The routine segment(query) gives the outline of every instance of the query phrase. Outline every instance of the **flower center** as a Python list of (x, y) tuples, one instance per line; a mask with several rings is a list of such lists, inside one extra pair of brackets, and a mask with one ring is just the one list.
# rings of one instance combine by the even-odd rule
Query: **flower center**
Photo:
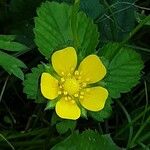
[(66, 81), (64, 83), (64, 90), (68, 92), (68, 94), (72, 95), (78, 92), (79, 90), (79, 86), (80, 88), (78, 81), (74, 78), (70, 78), (66, 79)]

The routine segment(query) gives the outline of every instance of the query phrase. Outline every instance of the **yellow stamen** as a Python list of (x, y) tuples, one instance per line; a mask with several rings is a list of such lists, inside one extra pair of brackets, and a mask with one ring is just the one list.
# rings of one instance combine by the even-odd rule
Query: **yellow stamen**
[(67, 95), (68, 94), (67, 91), (64, 91), (64, 95)]
[(61, 78), (61, 82), (64, 82), (66, 80), (63, 78)]
[(82, 99), (85, 97), (81, 95), (80, 96), (79, 98)]
[(84, 82), (82, 85), (82, 87), (86, 87), (87, 85), (88, 84)]
[(70, 77), (71, 75), (71, 73), (70, 73), (66, 76)]
[(63, 75), (65, 75), (65, 73), (63, 72), (60, 73)]
[(78, 76), (80, 74), (79, 71), (76, 70), (74, 74)]
[(61, 90), (63, 88), (61, 84), (59, 87)]
[(73, 95), (76, 97), (80, 96), (76, 93), (76, 94)]
[(68, 100), (71, 100), (71, 98), (72, 97), (68, 96)]
[(68, 99), (69, 98), (65, 97), (65, 100), (68, 101)]

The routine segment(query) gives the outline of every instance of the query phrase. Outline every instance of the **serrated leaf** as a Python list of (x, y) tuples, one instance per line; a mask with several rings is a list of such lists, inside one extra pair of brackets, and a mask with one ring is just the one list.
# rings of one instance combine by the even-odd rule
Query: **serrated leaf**
[(44, 66), (42, 65), (38, 65), (37, 67), (33, 68), (32, 67), (31, 73), (29, 73), (25, 75), (25, 79), (23, 83), (24, 87), (23, 92), (27, 94), (27, 98), (30, 99), (32, 99), (36, 101), (34, 102), (41, 103), (46, 102), (46, 101), (43, 97), (40, 92), (40, 88), (39, 85), (40, 87), (39, 79), (41, 75), (45, 70)]
[(6, 50), (9, 51), (23, 51), (28, 49), (28, 47), (22, 44), (17, 42), (7, 41), (0, 40), (0, 49)]
[(79, 134), (76, 132), (69, 136), (68, 138), (61, 142), (55, 145), (51, 150), (68, 150), (66, 149), (73, 150), (95, 150), (99, 149), (104, 150), (117, 150), (121, 149), (117, 146), (115, 144), (112, 140), (109, 135), (101, 135), (97, 132), (95, 132), (91, 130), (87, 130), (80, 134)]
[(12, 41), (17, 37), (14, 35), (0, 35), (0, 41), (3, 41), (1, 40), (6, 41)]
[(16, 58), (1, 51), (0, 52), (0, 66), (10, 74), (13, 74), (22, 80), (24, 79), (24, 75), (21, 69), (22, 68), (26, 68), (26, 65), (20, 60)]
[(76, 125), (77, 122), (73, 120), (62, 120), (62, 121), (56, 124), (56, 128), (59, 134), (63, 134), (67, 132), (69, 130), (73, 131), (75, 129)]
[(141, 71), (143, 67), (143, 62), (141, 59), (140, 55), (132, 49), (125, 47), (120, 48), (122, 49), (118, 49), (119, 45), (120, 44), (114, 43), (109, 43), (108, 45), (104, 46), (104, 48), (100, 50), (100, 55), (108, 59), (109, 63), (109, 64), (107, 67), (107, 74), (105, 79), (104, 80), (105, 84), (106, 82), (106, 88), (108, 89), (109, 93), (112, 98), (116, 98), (120, 97), (120, 93), (125, 93), (130, 91), (138, 82), (141, 76)]
[(94, 51), (96, 46), (97, 46), (99, 34), (98, 34), (96, 25), (94, 25), (91, 19), (87, 18), (87, 17), (84, 13), (80, 12), (77, 14), (76, 25), (76, 30), (72, 28), (71, 21), (73, 20), (72, 17), (73, 6), (70, 6), (64, 3), (60, 4), (55, 2), (46, 2), (42, 4), (42, 6), (37, 10), (38, 17), (35, 18), (35, 27), (34, 31), (35, 35), (35, 41), (38, 47), (39, 47), (39, 51), (46, 57), (49, 58), (51, 53), (55, 50), (59, 50), (60, 49), (68, 46), (72, 46), (76, 47), (74, 44), (76, 39), (76, 37), (74, 37), (73, 31), (76, 31), (78, 45), (77, 45), (77, 49), (83, 52), (85, 55)]
[(112, 107), (111, 106), (112, 102), (111, 98), (108, 98), (106, 101), (105, 105), (103, 109), (97, 112), (95, 112), (89, 111), (89, 115), (94, 119), (98, 121), (103, 121), (109, 117), (110, 117), (110, 116), (112, 112)]

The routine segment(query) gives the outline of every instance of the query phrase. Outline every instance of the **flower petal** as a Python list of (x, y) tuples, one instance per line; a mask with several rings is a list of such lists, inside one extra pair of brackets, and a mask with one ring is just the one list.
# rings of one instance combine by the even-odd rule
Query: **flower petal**
[(75, 101), (74, 102), (73, 104), (72, 100), (65, 100), (65, 99), (63, 96), (56, 104), (56, 105), (55, 109), (58, 116), (65, 119), (70, 119), (75, 120), (79, 118), (81, 113), (81, 112)]
[(99, 57), (96, 55), (90, 55), (88, 56), (80, 63), (79, 68), (80, 69), (78, 69), (81, 74), (81, 80), (82, 82), (86, 81), (84, 82), (88, 81), (89, 85), (91, 83), (95, 83), (102, 79), (105, 75), (106, 73), (106, 69)]
[(51, 99), (55, 99), (58, 95), (58, 80), (56, 79), (48, 73), (44, 72), (46, 73), (42, 73), (40, 86), (41, 88), (41, 92), (44, 97), (51, 100)]
[(77, 57), (76, 50), (72, 47), (67, 47), (67, 48), (57, 51), (52, 55), (52, 64), (54, 69), (58, 74), (59, 75), (61, 76), (66, 75), (70, 73), (74, 72), (75, 69), (77, 64)]
[(103, 108), (105, 104), (105, 102), (108, 96), (108, 92), (105, 88), (101, 87), (97, 86), (99, 87), (87, 88), (83, 90), (84, 94), (84, 95), (83, 99), (80, 99), (80, 102), (82, 106), (89, 110), (94, 111), (98, 111), (102, 109), (103, 109)]

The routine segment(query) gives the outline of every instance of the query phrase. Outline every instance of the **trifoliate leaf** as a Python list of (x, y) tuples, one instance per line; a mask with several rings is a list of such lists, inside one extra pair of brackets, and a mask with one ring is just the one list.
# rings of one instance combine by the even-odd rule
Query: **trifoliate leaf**
[[(75, 17), (73, 13), (72, 14), (74, 6), (70, 6), (64, 3), (48, 2), (46, 2), (42, 4), (42, 6), (37, 10), (38, 17), (35, 18), (35, 27), (34, 31), (35, 35), (35, 42), (38, 46), (39, 50), (45, 57), (50, 58), (50, 54), (55, 50), (58, 50), (68, 46), (72, 46), (74, 47), (85, 55), (86, 55), (93, 52), (94, 51), (96, 46), (97, 46), (99, 34), (98, 34), (96, 25), (94, 25), (91, 19), (87, 18), (87, 16), (82, 12), (77, 13), (76, 20), (71, 17)], [(76, 21), (74, 26), (72, 26), (72, 21)], [(77, 43), (77, 45), (74, 44)]]
[(109, 43), (108, 45), (104, 46), (104, 48), (100, 50), (100, 55), (104, 57), (109, 60), (109, 64), (107, 67), (107, 73), (105, 78), (104, 81), (106, 85), (105, 85), (106, 87), (104, 88), (108, 89), (109, 93), (112, 98), (116, 98), (120, 97), (120, 93), (125, 93), (130, 91), (132, 87), (134, 87), (138, 82), (141, 76), (141, 71), (143, 67), (143, 62), (141, 59), (140, 55), (132, 49), (130, 48), (125, 47), (119, 48), (120, 45), (116, 43)]
[(62, 121), (56, 124), (56, 128), (58, 132), (58, 133), (63, 134), (67, 132), (69, 130), (73, 131), (75, 129), (76, 125), (77, 122), (73, 120), (62, 120)]
[(110, 118), (110, 116), (112, 112), (112, 107), (111, 106), (112, 102), (111, 98), (108, 98), (106, 101), (105, 105), (103, 109), (97, 112), (89, 111), (89, 115), (94, 119), (98, 121), (104, 121), (105, 118), (106, 120), (109, 116)]
[(61, 142), (55, 145), (51, 150), (98, 150), (96, 149), (105, 150), (120, 150), (120, 148), (114, 143), (109, 135), (101, 135), (97, 132), (91, 131), (93, 130), (87, 130), (80, 134), (76, 132), (69, 136), (68, 138)]
[(20, 60), (10, 55), (8, 55), (8, 54), (1, 51), (0, 52), (0, 66), (10, 74), (13, 74), (22, 80), (24, 80), (24, 75), (21, 69), (22, 68), (26, 68), (26, 65)]
[(39, 65), (36, 67), (31, 69), (33, 70), (31, 70), (32, 72), (25, 75), (25, 81), (23, 83), (24, 87), (23, 92), (27, 94), (27, 98), (29, 99), (33, 99), (34, 100), (38, 103), (46, 102), (44, 98), (42, 97), (40, 92), (40, 88), (39, 85), (40, 87), (39, 79), (41, 75), (45, 70), (44, 66), (43, 65)]

